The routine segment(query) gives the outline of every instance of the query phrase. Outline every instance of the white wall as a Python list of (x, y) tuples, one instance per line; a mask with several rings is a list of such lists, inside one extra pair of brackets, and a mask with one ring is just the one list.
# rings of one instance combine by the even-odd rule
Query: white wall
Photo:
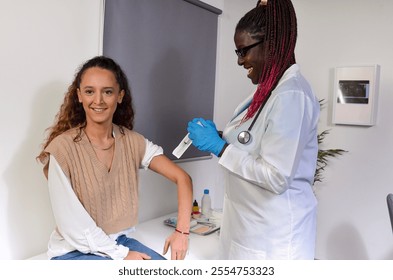
[[(321, 0), (293, 0), (297, 12), (299, 24), (299, 38), (297, 48), (297, 59), (302, 68), (304, 74), (311, 82), (317, 96), (328, 101), (328, 105), (322, 112), (320, 123), (320, 130), (331, 129), (325, 141), (325, 148), (341, 148), (349, 151), (345, 155), (333, 160), (324, 174), (324, 183), (316, 185), (316, 192), (319, 203), (317, 250), (317, 257), (323, 259), (393, 259), (393, 240), (386, 202), (386, 194), (393, 191), (393, 160), (393, 132), (391, 120), (393, 119), (393, 59), (392, 55), (393, 37), (391, 31), (393, 24), (393, 2), (386, 0), (365, 1), (353, 0), (342, 1), (338, 0), (325, 1)], [(345, 66), (374, 65), (378, 63), (381, 67), (378, 117), (377, 125), (370, 127), (331, 125), (331, 111), (334, 67)]]
[(67, 86), (72, 80), (76, 67), (83, 61), (99, 53), (100, 15), (101, 1), (93, 0), (71, 0), (63, 1), (39, 0), (33, 1), (23, 0), (1, 1), (0, 18), (1, 50), (0, 55), (1, 66), (0, 71), (1, 88), (0, 93), (2, 103), (0, 125), (1, 134), (0, 149), (0, 259), (18, 259), (25, 258), (45, 250), (49, 234), (53, 227), (53, 220), (46, 185), (41, 169), (41, 165), (36, 162), (35, 158), (39, 152), (44, 135), (44, 130), (51, 125), (58, 110)]
[[(324, 182), (315, 186), (319, 203), (317, 257), (321, 259), (393, 259), (393, 240), (385, 202), (386, 194), (391, 191), (392, 170), (392, 132), (390, 122), (392, 114), (393, 62), (391, 55), (392, 37), (389, 29), (393, 24), (390, 13), (393, 9), (393, 2), (380, 0), (370, 2), (350, 0), (345, 1), (293, 0), (298, 15), (299, 31), (297, 58), (303, 72), (312, 85), (318, 97), (331, 101), (333, 77), (333, 68), (337, 66), (373, 64), (381, 64), (381, 80), (378, 122), (375, 127), (333, 126), (329, 118), (330, 107), (322, 111), (319, 130), (332, 129), (324, 142), (327, 148), (342, 148), (350, 151), (338, 159), (333, 159), (324, 174)], [(67, 87), (71, 81), (78, 65), (85, 60), (100, 53), (100, 16), (101, 0), (35, 0), (0, 0), (2, 5), (0, 12), (0, 32), (2, 39), (0, 58), (1, 64), (0, 73), (2, 106), (0, 124), (2, 135), (0, 139), (0, 249), (0, 259), (22, 259), (45, 251), (48, 238), (54, 224), (45, 182), (40, 165), (34, 160), (44, 136), (44, 130), (51, 125)], [(237, 66), (234, 52), (233, 33), (235, 25), (242, 15), (256, 4), (256, 0), (205, 0), (223, 10), (219, 24), (216, 101), (214, 118), (219, 129), (225, 125), (237, 104), (253, 90), (244, 70)], [(141, 171), (141, 197), (142, 211), (139, 216), (142, 221), (175, 210), (176, 189), (169, 183), (151, 172)], [(222, 190), (219, 186), (217, 163), (214, 159), (180, 163), (193, 177), (195, 198), (200, 199), (204, 187), (212, 188), (213, 207), (220, 208), (222, 199)]]

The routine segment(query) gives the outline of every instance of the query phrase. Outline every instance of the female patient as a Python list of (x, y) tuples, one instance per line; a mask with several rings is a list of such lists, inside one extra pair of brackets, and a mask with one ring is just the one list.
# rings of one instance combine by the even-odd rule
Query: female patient
[(138, 209), (138, 168), (150, 169), (162, 175), (176, 184), (178, 192), (178, 224), (176, 229), (165, 241), (163, 255), (171, 247), (171, 259), (184, 259), (188, 246), (188, 237), (192, 198), (192, 183), (188, 174), (163, 155), (162, 148), (152, 143), (133, 130), (134, 111), (132, 105), (132, 99), (126, 76), (118, 64), (110, 58), (100, 56), (93, 58), (82, 65), (73, 82), (70, 86), (58, 113), (55, 124), (49, 130), (48, 137), (43, 145), (43, 149), (37, 158), (44, 164), (44, 173), (48, 180), (49, 193), (57, 226), (51, 235), (48, 248), (48, 254), (51, 259), (92, 259), (96, 260), (115, 259), (165, 259), (161, 255), (132, 238), (127, 237), (137, 223)]

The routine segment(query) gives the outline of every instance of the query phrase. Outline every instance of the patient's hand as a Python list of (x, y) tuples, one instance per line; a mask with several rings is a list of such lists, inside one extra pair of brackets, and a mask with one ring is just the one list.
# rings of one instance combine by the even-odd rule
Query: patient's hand
[(150, 260), (151, 258), (150, 256), (144, 253), (139, 252), (135, 251), (129, 251), (127, 255), (124, 259), (125, 260)]
[(188, 235), (183, 234), (175, 231), (166, 239), (164, 247), (163, 253), (165, 256), (170, 246), (171, 248), (171, 259), (174, 260), (183, 260), (185, 257), (188, 249), (188, 245), (189, 241)]

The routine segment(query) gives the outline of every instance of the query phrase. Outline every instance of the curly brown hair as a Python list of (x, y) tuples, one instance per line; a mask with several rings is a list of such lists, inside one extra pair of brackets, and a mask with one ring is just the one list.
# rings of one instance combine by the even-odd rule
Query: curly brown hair
[[(127, 77), (119, 65), (111, 58), (103, 56), (96, 56), (84, 63), (79, 69), (75, 76), (74, 80), (70, 86), (69, 86), (59, 111), (56, 116), (54, 125), (46, 129), (48, 136), (43, 143), (41, 152), (36, 158), (43, 163), (45, 163), (47, 156), (45, 149), (55, 137), (72, 128), (79, 127), (82, 129), (86, 126), (86, 116), (82, 104), (78, 101), (77, 91), (80, 86), (83, 75), (87, 69), (97, 67), (111, 71), (115, 76), (116, 80), (119, 85), (120, 90), (124, 90), (125, 93), (121, 103), (118, 105), (113, 117), (113, 123), (122, 127), (132, 130), (134, 121), (134, 112), (131, 94)], [(80, 141), (80, 133), (75, 137), (74, 141)]]

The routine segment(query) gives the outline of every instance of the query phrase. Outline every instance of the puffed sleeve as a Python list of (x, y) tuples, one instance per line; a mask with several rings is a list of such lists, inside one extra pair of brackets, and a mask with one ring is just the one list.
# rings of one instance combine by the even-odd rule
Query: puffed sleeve
[(141, 166), (142, 164), (143, 169), (147, 169), (149, 166), (152, 159), (156, 156), (163, 154), (163, 150), (162, 147), (159, 146), (146, 139), (145, 138), (146, 146), (145, 152), (142, 162)]

